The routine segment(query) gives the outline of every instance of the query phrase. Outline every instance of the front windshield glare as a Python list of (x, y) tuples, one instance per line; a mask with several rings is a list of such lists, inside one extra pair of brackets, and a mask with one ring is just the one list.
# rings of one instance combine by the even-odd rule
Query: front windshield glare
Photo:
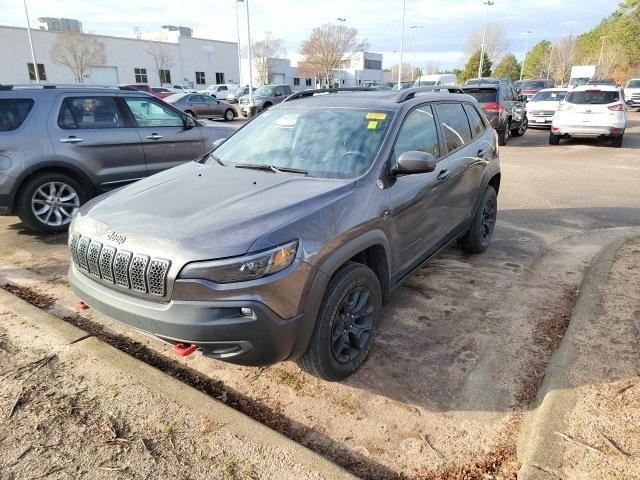
[(293, 169), (305, 172), (310, 176), (329, 178), (352, 178), (365, 172), (371, 165), (379, 148), (391, 118), (390, 112), (343, 108), (333, 108), (277, 107), (265, 111), (217, 148), (207, 163), (216, 163), (216, 159), (226, 166), (245, 164), (263, 166), (272, 166), (276, 169)]
[(561, 102), (565, 97), (567, 92), (563, 91), (541, 91), (534, 96), (531, 101), (535, 102), (540, 101), (554, 101)]
[(266, 95), (264, 96), (273, 94), (273, 87), (263, 86), (254, 90), (254, 95), (257, 96)]

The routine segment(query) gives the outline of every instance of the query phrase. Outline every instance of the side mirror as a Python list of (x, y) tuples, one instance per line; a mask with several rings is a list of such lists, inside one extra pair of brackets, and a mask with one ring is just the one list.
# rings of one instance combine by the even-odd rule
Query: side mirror
[(186, 129), (190, 129), (196, 127), (196, 121), (190, 116), (184, 116), (183, 119), (184, 128)]
[(397, 161), (397, 165), (391, 169), (391, 175), (408, 175), (413, 174), (426, 173), (434, 171), (436, 167), (436, 159), (432, 154), (420, 151), (407, 151), (400, 155)]

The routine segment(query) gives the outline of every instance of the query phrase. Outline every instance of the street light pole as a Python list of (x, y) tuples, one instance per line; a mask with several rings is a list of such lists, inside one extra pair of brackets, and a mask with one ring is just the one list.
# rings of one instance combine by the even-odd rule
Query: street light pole
[(415, 64), (416, 60), (415, 58), (416, 56), (416, 45), (417, 29), (421, 29), (424, 27), (421, 25), (413, 25), (409, 27), (412, 29), (414, 33), (413, 38), (413, 55), (411, 69), (411, 80), (413, 83), (414, 79)]
[(548, 67), (546, 78), (549, 79), (552, 66), (553, 55), (555, 46), (555, 44), (552, 44), (550, 52), (550, 55)]
[(484, 59), (485, 44), (486, 34), (487, 22), (488, 18), (489, 6), (494, 5), (494, 1), (488, 0), (482, 3), (487, 6), (486, 7), (485, 15), (484, 19), (483, 34), (481, 46), (480, 59), (478, 73), (478, 78), (482, 78), (483, 63)]
[[(341, 86), (341, 82), (342, 64), (342, 58), (341, 58), (337, 73), (338, 79), (338, 88), (342, 87)], [(339, 17), (335, 19), (338, 22), (346, 23), (346, 18), (340, 17)]]
[(250, 19), (249, 0), (237, 0), (244, 2), (246, 6), (247, 24), (247, 45), (248, 51), (249, 73), (249, 101), (250, 109), (254, 108), (253, 107), (253, 73), (252, 60), (251, 47), (250, 24)]
[(241, 57), (240, 32), (239, 19), (238, 4), (238, 0), (236, 0), (235, 3), (236, 25), (237, 29), (237, 53), (238, 57), (239, 79), (239, 85), (242, 86), (242, 76)]
[(601, 66), (602, 64), (605, 41), (608, 37), (609, 36), (602, 36), (601, 38), (600, 36), (601, 42), (601, 46), (598, 64), (598, 66)]
[(525, 62), (527, 53), (529, 36), (533, 32), (529, 29), (525, 31), (526, 36), (525, 39), (525, 45), (523, 61), (522, 60), (520, 75), (519, 79), (522, 80)]
[(26, 0), (24, 0), (24, 6), (27, 24), (27, 29), (28, 37), (34, 69), (35, 80), (38, 84), (40, 80), (37, 61), (34, 48), (32, 38), (28, 10)]
[(402, 69), (403, 56), (404, 42), (405, 26), (406, 4), (406, 0), (403, 0), (402, 20), (401, 31), (400, 57), (398, 69), (397, 87), (399, 91), (401, 89)]

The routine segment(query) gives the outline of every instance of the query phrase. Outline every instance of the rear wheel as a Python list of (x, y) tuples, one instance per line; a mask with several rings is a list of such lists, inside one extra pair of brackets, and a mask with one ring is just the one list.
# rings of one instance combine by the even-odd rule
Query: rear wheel
[(549, 144), (552, 145), (559, 145), (561, 136), (551, 133), (549, 135)]
[(184, 112), (192, 118), (195, 119), (197, 118), (194, 112), (190, 110), (187, 110)]
[(486, 250), (492, 237), (497, 217), (497, 195), (495, 190), (492, 186), (488, 186), (485, 191), (477, 211), (474, 217), (470, 228), (465, 235), (460, 239), (459, 244), (463, 250), (469, 253), (481, 253)]
[(333, 381), (342, 380), (356, 371), (366, 359), (375, 336), (375, 332), (381, 316), (382, 302), (381, 286), (375, 273), (368, 266), (354, 262), (348, 262), (335, 273), (328, 285), (307, 351), (298, 361), (299, 366), (306, 371), (318, 377)]
[(623, 139), (623, 135), (621, 135), (612, 138), (612, 146), (616, 148), (620, 148), (622, 145)]
[(225, 112), (224, 117), (225, 121), (231, 121), (235, 118), (235, 114), (234, 110), (230, 109), (227, 109)]
[(87, 194), (81, 185), (68, 175), (60, 173), (43, 173), (28, 181), (22, 188), (18, 197), (17, 212), (20, 219), (30, 229), (45, 233), (60, 233), (66, 231), (75, 212), (87, 199)]
[(502, 146), (506, 145), (508, 141), (510, 133), (510, 123), (506, 125), (504, 129), (498, 131), (498, 143), (501, 147)]

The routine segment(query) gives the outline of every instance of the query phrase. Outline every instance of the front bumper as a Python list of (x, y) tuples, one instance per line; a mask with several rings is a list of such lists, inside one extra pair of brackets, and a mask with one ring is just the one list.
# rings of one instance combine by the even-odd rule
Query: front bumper
[[(73, 290), (86, 304), (113, 319), (173, 344), (178, 343), (195, 344), (204, 355), (243, 365), (268, 365), (290, 358), (303, 324), (303, 313), (287, 319), (280, 317), (262, 302), (250, 299), (237, 298), (232, 300), (172, 300), (166, 303), (162, 303), (134, 297), (109, 288), (88, 278), (72, 264), (69, 270), (69, 280)], [(253, 313), (249, 316), (243, 315), (240, 308), (250, 308)]]
[(627, 106), (635, 108), (640, 108), (640, 98), (633, 98), (626, 101)]
[(547, 127), (551, 126), (552, 122), (553, 116), (540, 116), (528, 114), (528, 127), (535, 127), (537, 126), (542, 127)]

